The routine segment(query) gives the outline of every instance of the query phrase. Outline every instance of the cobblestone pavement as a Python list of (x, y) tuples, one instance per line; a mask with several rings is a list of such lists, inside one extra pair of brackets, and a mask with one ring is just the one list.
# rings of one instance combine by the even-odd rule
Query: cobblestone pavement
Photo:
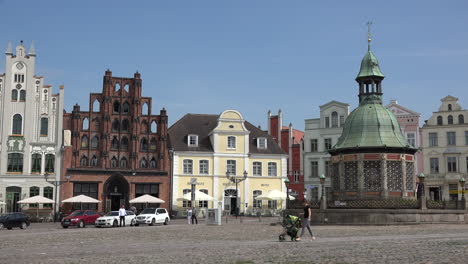
[(89, 226), (83, 229), (74, 228), (62, 229), (59, 224), (50, 223), (44, 224), (34, 224), (27, 230), (0, 230), (0, 263), (223, 263), (399, 263), (468, 263), (468, 225), (412, 225), (390, 226), (313, 226), (317, 239), (313, 242), (306, 237), (302, 242), (279, 242), (278, 237), (281, 227), (269, 225), (279, 218), (263, 218), (261, 222), (254, 218), (247, 218), (241, 223), (233, 218), (221, 226), (205, 226), (202, 221), (199, 225), (187, 225), (182, 219), (173, 221), (167, 226), (148, 226), (102, 229)]

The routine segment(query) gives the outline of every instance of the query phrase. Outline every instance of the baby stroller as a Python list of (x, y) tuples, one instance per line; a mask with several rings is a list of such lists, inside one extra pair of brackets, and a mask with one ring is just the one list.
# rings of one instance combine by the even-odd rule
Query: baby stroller
[(281, 242), (286, 240), (285, 236), (287, 235), (291, 237), (291, 241), (296, 241), (299, 229), (301, 228), (301, 222), (299, 218), (299, 217), (291, 215), (286, 215), (283, 217), (283, 221), (282, 225), (283, 227), (283, 231), (284, 232), (279, 235), (279, 239)]

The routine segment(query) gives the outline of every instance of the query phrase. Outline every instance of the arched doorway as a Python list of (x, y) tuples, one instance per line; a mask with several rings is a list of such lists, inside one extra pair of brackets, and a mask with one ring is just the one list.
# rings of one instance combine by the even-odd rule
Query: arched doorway
[(127, 180), (121, 175), (114, 175), (109, 178), (105, 183), (104, 188), (104, 194), (106, 198), (105, 201), (105, 211), (117, 211), (120, 207), (123, 204), (127, 206), (129, 194), (129, 184)]
[(6, 199), (7, 207), (6, 211), (9, 212), (18, 212), (20, 208), (17, 202), (20, 200), (21, 194), (21, 187), (13, 186), (11, 186), (6, 188)]
[(236, 213), (237, 205), (239, 201), (238, 196), (235, 189), (227, 189), (225, 190), (224, 191), (224, 210), (229, 211), (231, 215), (235, 215)]

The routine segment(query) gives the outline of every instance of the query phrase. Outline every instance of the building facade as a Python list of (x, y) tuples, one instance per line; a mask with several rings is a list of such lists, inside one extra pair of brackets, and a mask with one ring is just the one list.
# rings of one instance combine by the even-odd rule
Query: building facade
[(395, 115), (382, 104), (383, 89), (382, 84), (384, 76), (380, 69), (378, 60), (370, 49), (370, 37), (368, 50), (361, 62), (361, 67), (355, 81), (359, 84), (359, 107), (352, 111), (345, 122), (342, 133), (336, 144), (329, 151), (331, 155), (331, 164), (332, 200), (375, 199), (382, 199), (406, 197), (415, 198), (414, 154), (417, 150), (408, 144), (401, 130)]
[[(135, 73), (133, 78), (113, 77), (111, 71), (107, 70), (104, 76), (102, 93), (90, 93), (89, 111), (82, 111), (79, 105), (75, 105), (72, 112), (64, 114), (64, 129), (71, 131), (71, 147), (67, 149), (68, 153), (65, 163), (64, 175), (69, 176), (69, 181), (63, 185), (62, 190), (63, 199), (82, 194), (92, 197), (102, 202), (98, 204), (87, 204), (82, 207), (102, 211), (117, 210), (123, 204), (129, 207), (129, 200), (145, 194), (155, 196), (166, 201), (159, 206), (169, 209), (170, 201), (170, 162), (167, 144), (167, 127), (168, 117), (165, 109), (160, 110), (159, 115), (154, 114), (152, 107), (152, 98), (142, 96), (142, 80), (139, 73)], [(65, 204), (64, 206), (68, 211), (71, 207)], [(137, 208), (144, 206), (136, 204)], [(73, 207), (78, 208), (78, 204)]]
[(310, 119), (305, 119), (305, 131), (303, 143), (303, 162), (305, 181), (306, 196), (309, 201), (318, 201), (321, 196), (320, 175), (324, 174), (327, 178), (325, 182), (325, 190), (329, 190), (330, 186), (330, 155), (328, 151), (337, 143), (338, 139), (341, 135), (344, 123), (349, 114), (349, 104), (336, 101), (332, 101), (320, 106), (320, 118)]
[(397, 100), (391, 100), (390, 104), (385, 107), (390, 110), (396, 117), (401, 129), (404, 136), (406, 137), (408, 144), (419, 150), (415, 154), (415, 171), (416, 175), (420, 174), (423, 170), (423, 155), (420, 149), (421, 145), (420, 117), (420, 113), (413, 111), (408, 108), (398, 104)]
[(304, 179), (302, 161), (301, 152), (302, 154), (301, 143), (305, 132), (294, 129), (291, 123), (288, 127), (282, 125), (282, 111), (278, 110), (278, 115), (272, 115), (270, 110), (268, 113), (268, 134), (273, 137), (273, 138), (288, 155), (287, 166), (287, 176), (289, 180), (288, 188), (289, 190), (289, 194), (297, 199), (302, 200), (304, 199)]
[(421, 129), (422, 133), (422, 146), (424, 165), (424, 173), (426, 176), (426, 192), (429, 199), (436, 200), (454, 200), (461, 199), (461, 187), (459, 183), (459, 178), (468, 178), (468, 123), (465, 121), (468, 117), (468, 110), (464, 110), (458, 102), (458, 98), (452, 96), (448, 96), (440, 100), (442, 103), (438, 110), (427, 120)]
[[(188, 207), (195, 206), (203, 208), (216, 208), (220, 206), (226, 211), (232, 214), (236, 214), (236, 208), (239, 208), (240, 213), (255, 213), (261, 210), (274, 210), (284, 207), (285, 203), (255, 200), (257, 196), (264, 194), (271, 190), (278, 190), (286, 194), (285, 181), (287, 171), (287, 155), (279, 146), (268, 133), (246, 122), (240, 112), (233, 110), (227, 110), (219, 115), (195, 114), (187, 114), (170, 127), (169, 131), (171, 144), (174, 150), (173, 167), (173, 209), (183, 213)], [(191, 178), (196, 179), (196, 189), (213, 197), (215, 201), (200, 201), (192, 206), (191, 201), (180, 200), (184, 194), (191, 192)], [(237, 186), (231, 181), (227, 179), (227, 174), (234, 177), (241, 179), (246, 175), (246, 179)]]
[[(54, 94), (52, 86), (44, 84), (44, 77), (35, 75), (35, 68), (36, 54), (32, 44), (27, 54), (25, 46), (21, 40), (14, 53), (10, 42), (6, 51), (6, 62), (5, 66), (6, 72), (0, 76), (0, 106), (1, 112), (0, 125), (0, 201), (6, 202), (5, 206), (0, 205), (0, 212), (13, 212), (29, 209), (33, 206), (35, 212), (38, 205), (18, 205), (16, 201), (29, 197), (40, 195), (54, 200), (55, 191), (54, 186), (46, 182), (44, 175), (50, 175), (49, 180), (58, 180), (60, 176), (62, 155), (61, 148), (62, 139), (63, 103), (64, 90), (62, 85), (58, 94)], [(39, 205), (40, 209), (51, 210), (52, 204)]]

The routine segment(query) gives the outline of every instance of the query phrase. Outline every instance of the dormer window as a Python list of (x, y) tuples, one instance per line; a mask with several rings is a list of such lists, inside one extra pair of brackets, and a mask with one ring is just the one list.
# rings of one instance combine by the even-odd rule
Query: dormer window
[(230, 149), (235, 149), (236, 147), (236, 137), (234, 136), (228, 136), (227, 139), (227, 148)]
[(188, 146), (191, 147), (197, 147), (198, 145), (198, 135), (188, 135)]
[(260, 149), (266, 149), (267, 147), (267, 139), (265, 137), (261, 137), (257, 139), (257, 148)]

